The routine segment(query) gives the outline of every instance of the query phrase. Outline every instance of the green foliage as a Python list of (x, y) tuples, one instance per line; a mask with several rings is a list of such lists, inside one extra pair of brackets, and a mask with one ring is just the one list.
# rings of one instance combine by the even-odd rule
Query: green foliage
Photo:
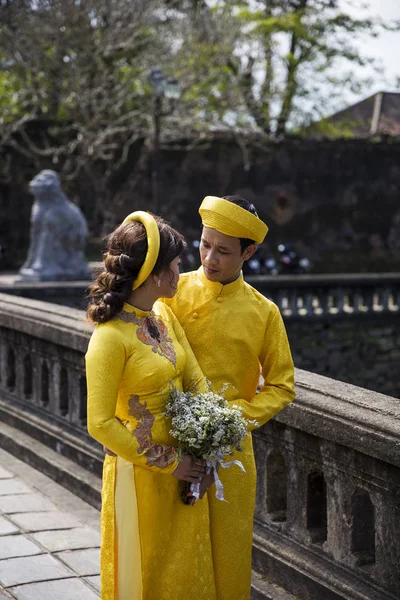
[[(370, 61), (355, 49), (354, 40), (360, 32), (375, 36), (387, 26), (379, 18), (372, 20), (352, 17), (339, 7), (338, 0), (122, 0), (114, 2), (107, 0), (9, 0), (0, 4), (0, 145), (38, 160), (53, 160), (68, 178), (73, 178), (83, 171), (94, 183), (99, 200), (99, 212), (103, 217), (112, 197), (115, 202), (121, 192), (116, 183), (132, 148), (142, 138), (144, 153), (150, 148), (155, 121), (155, 97), (147, 78), (151, 67), (160, 66), (166, 75), (180, 79), (181, 99), (173, 108), (163, 99), (161, 141), (192, 133), (199, 136), (210, 129), (223, 127), (249, 131), (257, 129), (270, 137), (282, 137), (290, 130), (300, 131), (316, 115), (327, 113), (344, 90), (360, 91), (365, 80), (355, 77), (351, 66), (366, 66)], [(30, 125), (40, 122), (40, 135), (34, 141), (30, 133)], [(349, 65), (347, 70), (336, 71), (338, 60)], [(350, 129), (342, 128), (341, 135), (350, 135)]]
[(74, 0), (43, 0), (33, 3), (16, 1), (0, 5), (0, 66), (0, 88), (2, 92), (3, 121), (11, 121), (28, 113), (63, 120), (77, 120), (94, 129), (101, 123), (117, 121), (120, 116), (134, 112), (138, 123), (147, 130), (151, 124), (151, 90), (145, 80), (150, 67), (158, 64), (180, 80), (182, 89), (179, 122), (196, 124), (197, 128), (226, 123), (257, 127), (269, 134), (284, 134), (290, 124), (299, 125), (317, 111), (323, 99), (326, 113), (332, 91), (341, 84), (354, 87), (357, 81), (346, 72), (340, 80), (333, 72), (338, 60), (362, 66), (370, 61), (358, 53), (353, 42), (355, 35), (366, 32), (373, 36), (389, 26), (377, 19), (354, 18), (339, 8), (338, 0), (212, 0), (167, 0), (149, 3), (144, 0), (125, 0), (112, 4), (104, 0), (81, 3)]

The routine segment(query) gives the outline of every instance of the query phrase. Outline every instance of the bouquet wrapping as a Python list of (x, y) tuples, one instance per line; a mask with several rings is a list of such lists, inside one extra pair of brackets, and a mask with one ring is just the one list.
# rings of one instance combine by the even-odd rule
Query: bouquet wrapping
[[(208, 392), (184, 392), (172, 387), (166, 409), (165, 416), (170, 417), (172, 425), (170, 433), (178, 442), (178, 457), (183, 454), (188, 454), (197, 459), (205, 459), (207, 466), (207, 473), (212, 473), (216, 486), (216, 498), (225, 502), (223, 485), (218, 476), (218, 467), (227, 468), (236, 465), (245, 473), (244, 467), (241, 462), (237, 460), (222, 462), (226, 456), (232, 455), (235, 450), (242, 451), (241, 443), (247, 434), (247, 425), (252, 422), (242, 417), (242, 408), (230, 405), (222, 395), (225, 388), (219, 394), (212, 392), (209, 385)], [(199, 497), (200, 483), (192, 484), (190, 486), (190, 493), (197, 501)], [(188, 490), (182, 496), (187, 496)]]

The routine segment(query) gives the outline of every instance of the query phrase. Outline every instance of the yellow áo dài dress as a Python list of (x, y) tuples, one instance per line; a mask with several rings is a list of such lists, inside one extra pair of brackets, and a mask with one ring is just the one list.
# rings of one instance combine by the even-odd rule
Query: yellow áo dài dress
[(180, 325), (170, 309), (162, 303), (156, 303), (149, 314), (125, 303), (121, 312), (111, 321), (96, 326), (91, 338), (86, 358), (88, 397), (88, 428), (90, 435), (117, 455), (105, 457), (103, 477), (101, 527), (101, 600), (216, 600), (216, 596), (210, 538), (208, 500), (204, 498), (193, 506), (184, 505), (180, 496), (180, 481), (172, 475), (178, 463), (173, 439), (170, 434), (171, 421), (163, 416), (171, 384), (182, 390), (197, 388), (202, 391), (206, 389), (206, 382)]

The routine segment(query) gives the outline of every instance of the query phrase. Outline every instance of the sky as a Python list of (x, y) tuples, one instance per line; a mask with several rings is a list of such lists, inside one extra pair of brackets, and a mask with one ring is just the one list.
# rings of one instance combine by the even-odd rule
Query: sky
[[(394, 84), (397, 78), (400, 78), (400, 30), (396, 32), (385, 32), (378, 38), (374, 39), (367, 36), (359, 37), (356, 43), (363, 55), (373, 56), (377, 58), (382, 65), (384, 75), (380, 78), (374, 74), (375, 81), (371, 88), (364, 94), (359, 97), (355, 96), (351, 96), (351, 100), (355, 101), (371, 95), (379, 91), (400, 91), (400, 86), (396, 89)], [(354, 16), (360, 18), (379, 16), (387, 22), (400, 21), (400, 0), (364, 0), (369, 6), (368, 10), (362, 10), (349, 7), (349, 3), (345, 0), (341, 0), (342, 8), (350, 13)], [(368, 71), (362, 70), (362, 74)]]

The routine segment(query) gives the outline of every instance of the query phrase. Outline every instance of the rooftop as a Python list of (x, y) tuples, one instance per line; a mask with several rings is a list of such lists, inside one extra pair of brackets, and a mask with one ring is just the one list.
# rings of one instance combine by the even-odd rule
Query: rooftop
[(400, 92), (387, 92), (381, 91), (357, 103), (326, 118), (310, 127), (311, 131), (323, 129), (327, 126), (327, 135), (337, 135), (344, 134), (348, 136), (363, 137), (378, 135), (396, 136), (400, 136)]

